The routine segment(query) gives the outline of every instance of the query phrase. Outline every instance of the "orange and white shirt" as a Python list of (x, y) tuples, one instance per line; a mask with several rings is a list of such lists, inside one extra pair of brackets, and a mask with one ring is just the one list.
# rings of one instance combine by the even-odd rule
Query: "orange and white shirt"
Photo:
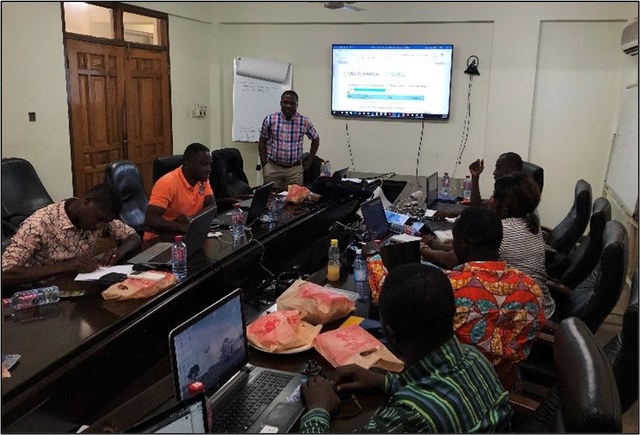
[[(213, 195), (212, 189), (208, 181), (199, 181), (193, 186), (190, 185), (183, 174), (182, 165), (180, 167), (166, 174), (155, 183), (152, 189), (149, 205), (157, 206), (165, 210), (162, 217), (169, 221), (173, 221), (181, 215), (191, 216), (199, 212), (203, 207), (206, 198)], [(157, 235), (150, 232), (145, 232), (144, 237), (144, 241), (149, 240)]]

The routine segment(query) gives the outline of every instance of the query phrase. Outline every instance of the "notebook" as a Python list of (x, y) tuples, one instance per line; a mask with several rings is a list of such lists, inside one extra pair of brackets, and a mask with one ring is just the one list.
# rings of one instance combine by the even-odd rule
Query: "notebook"
[[(300, 398), (300, 385), (303, 381), (301, 374), (257, 367), (248, 364), (248, 345), (244, 320), (241, 290), (237, 289), (228, 295), (174, 329), (169, 334), (172, 368), (177, 397), (180, 401), (188, 396), (188, 385), (196, 380), (204, 383), (207, 403), (212, 415), (211, 432), (252, 432), (288, 432), (305, 409)], [(225, 423), (228, 412), (243, 414)], [(266, 393), (266, 398), (258, 401), (258, 393)], [(257, 387), (257, 392), (246, 389)]]
[(179, 402), (175, 405), (147, 419), (124, 431), (126, 433), (207, 433), (206, 406), (206, 402), (204, 394), (199, 394), (191, 398)]
[(427, 197), (426, 204), (428, 209), (446, 212), (461, 213), (466, 206), (455, 202), (455, 198), (449, 195), (445, 196), (439, 193), (438, 176), (438, 172), (436, 172), (427, 177)]
[[(187, 255), (188, 257), (201, 250), (207, 237), (211, 223), (217, 214), (217, 206), (211, 206), (201, 210), (197, 215), (190, 217), (190, 224), (188, 230), (183, 239), (187, 247)], [(171, 264), (171, 242), (161, 242), (155, 244), (144, 251), (128, 260), (128, 263), (135, 264), (145, 263), (146, 264), (162, 264), (166, 265)]]
[[(246, 220), (246, 225), (251, 226), (255, 221), (261, 217), (265, 210), (271, 193), (273, 183), (268, 183), (256, 189), (253, 198), (250, 199), (250, 205)], [(231, 217), (233, 210), (231, 210), (217, 217), (220, 224), (230, 226), (232, 222)], [(243, 203), (241, 202), (241, 207), (243, 207)]]

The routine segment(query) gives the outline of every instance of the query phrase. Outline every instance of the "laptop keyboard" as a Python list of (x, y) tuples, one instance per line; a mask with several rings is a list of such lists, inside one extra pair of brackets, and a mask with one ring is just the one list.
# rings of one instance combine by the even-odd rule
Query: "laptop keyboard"
[(246, 431), (259, 418), (262, 413), (272, 402), (275, 398), (286, 386), (294, 376), (290, 375), (263, 371), (250, 383), (245, 386), (219, 415), (213, 417), (212, 426), (212, 433), (227, 432), (237, 433)]

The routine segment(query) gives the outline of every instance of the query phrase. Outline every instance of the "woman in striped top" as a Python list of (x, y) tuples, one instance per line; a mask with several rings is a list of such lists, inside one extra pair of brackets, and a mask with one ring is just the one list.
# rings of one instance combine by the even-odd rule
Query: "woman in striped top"
[(502, 220), (503, 228), (503, 238), (500, 248), (500, 258), (512, 267), (521, 271), (533, 278), (544, 294), (544, 310), (545, 318), (549, 319), (555, 311), (555, 302), (551, 296), (547, 284), (547, 275), (545, 265), (545, 244), (536, 210), (540, 200), (540, 190), (532, 178), (521, 172), (516, 172), (496, 179), (491, 207), (495, 210)]

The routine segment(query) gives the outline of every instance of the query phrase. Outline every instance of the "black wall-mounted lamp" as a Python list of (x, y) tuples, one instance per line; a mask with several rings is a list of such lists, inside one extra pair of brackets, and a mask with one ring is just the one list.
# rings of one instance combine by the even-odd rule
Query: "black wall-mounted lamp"
[(478, 71), (477, 67), (479, 64), (479, 60), (477, 56), (473, 55), (468, 58), (467, 63), (467, 67), (465, 71), (464, 72), (465, 74), (474, 75), (480, 75), (479, 71)]

